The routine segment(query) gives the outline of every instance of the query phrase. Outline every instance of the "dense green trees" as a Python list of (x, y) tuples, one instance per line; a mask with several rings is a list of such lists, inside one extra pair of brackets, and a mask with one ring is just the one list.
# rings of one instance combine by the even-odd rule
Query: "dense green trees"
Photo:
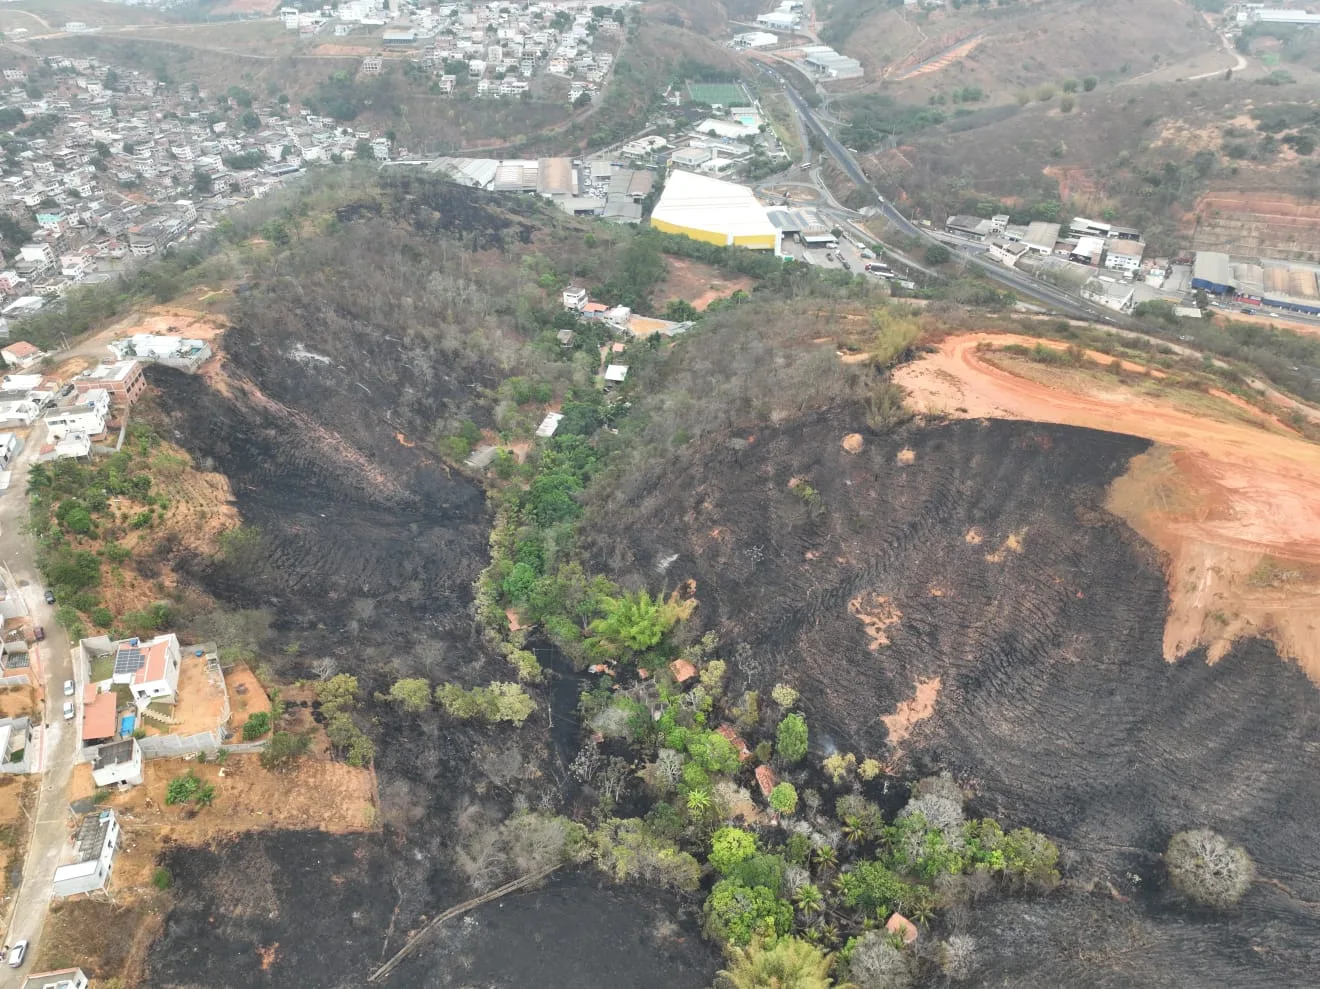
[(827, 989), (834, 984), (830, 977), (832, 961), (819, 947), (794, 937), (784, 937), (772, 942), (759, 941), (746, 947), (729, 949), (729, 967), (721, 972), (719, 986), (723, 989)]
[(756, 841), (752, 834), (739, 828), (731, 827), (724, 827), (717, 830), (712, 837), (708, 861), (719, 873), (726, 875), (736, 866), (752, 857), (756, 852)]
[(776, 732), (775, 753), (779, 760), (786, 765), (792, 765), (801, 761), (807, 754), (809, 740), (808, 727), (804, 716), (798, 713), (790, 713), (779, 722)]

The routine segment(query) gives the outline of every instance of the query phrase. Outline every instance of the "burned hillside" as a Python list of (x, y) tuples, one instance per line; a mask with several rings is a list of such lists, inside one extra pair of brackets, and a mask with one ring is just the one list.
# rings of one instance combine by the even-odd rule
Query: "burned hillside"
[[(1054, 835), (1070, 853), (1069, 874), (1125, 901), (1100, 910), (1050, 904), (976, 911), (970, 928), (994, 945), (996, 984), (1049, 975), (1074, 985), (1305, 985), (1318, 942), (1308, 903), (1320, 899), (1319, 860), (1308, 827), (1319, 809), (1320, 697), (1301, 671), (1260, 640), (1247, 640), (1212, 667), (1200, 652), (1172, 665), (1161, 658), (1167, 596), (1161, 561), (1148, 545), (1102, 508), (1105, 488), (1148, 443), (1132, 437), (1064, 427), (995, 421), (907, 427), (889, 436), (867, 430), (864, 411), (835, 408), (732, 437), (714, 437), (626, 475), (593, 508), (587, 530), (594, 557), (621, 578), (655, 587), (695, 582), (700, 621), (731, 645), (732, 678), (765, 692), (778, 681), (800, 689), (817, 759), (835, 750), (888, 759), (903, 776), (947, 767), (979, 793), (982, 811)], [(1172, 832), (1202, 824), (1216, 827), (1250, 847), (1264, 877), (1233, 918), (1169, 912), (1159, 855)], [(1008, 947), (1039, 923), (1054, 929), (1048, 952)], [(1083, 945), (1065, 936), (1078, 909), (1092, 914), (1096, 929)], [(1213, 959), (1191, 972), (1183, 961), (1196, 952)]]

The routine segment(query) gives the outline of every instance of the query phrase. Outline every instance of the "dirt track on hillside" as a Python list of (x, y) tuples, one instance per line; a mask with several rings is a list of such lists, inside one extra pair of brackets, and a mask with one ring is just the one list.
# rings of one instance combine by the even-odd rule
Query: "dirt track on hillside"
[(1224, 655), (1233, 639), (1250, 634), (1266, 635), (1320, 683), (1320, 528), (1320, 447), (1273, 428), (1195, 415), (1158, 399), (1117, 386), (1085, 392), (1066, 391), (1019, 377), (985, 360), (977, 345), (1034, 344), (1032, 339), (1004, 334), (966, 334), (943, 340), (937, 352), (898, 370), (895, 377), (911, 392), (914, 408), (970, 418), (992, 417), (1059, 423), (1141, 436), (1168, 447), (1135, 459), (1129, 472), (1111, 487), (1109, 507), (1167, 554), (1171, 604), (1164, 645), (1166, 659), (1175, 659), (1200, 644), (1208, 645), (1212, 663)]

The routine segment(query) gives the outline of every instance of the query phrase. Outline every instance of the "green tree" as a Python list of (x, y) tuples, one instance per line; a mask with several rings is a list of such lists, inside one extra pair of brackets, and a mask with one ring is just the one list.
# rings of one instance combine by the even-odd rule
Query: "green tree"
[(666, 306), (664, 314), (665, 319), (676, 322), (688, 322), (697, 320), (701, 314), (691, 303), (686, 300), (676, 299), (669, 302)]
[(423, 678), (405, 678), (397, 681), (390, 688), (388, 699), (410, 713), (420, 713), (430, 709), (432, 692), (429, 682)]
[(655, 646), (683, 615), (681, 607), (659, 598), (653, 600), (647, 591), (643, 589), (617, 598), (605, 598), (600, 602), (605, 612), (604, 616), (591, 623), (590, 629), (593, 635), (624, 650), (639, 652)]
[(202, 786), (202, 782), (193, 770), (189, 770), (186, 774), (173, 778), (168, 782), (165, 801), (167, 805), (172, 805), (189, 802), (195, 797)]
[(258, 711), (249, 716), (242, 729), (242, 736), (244, 741), (253, 741), (260, 738), (270, 730), (271, 724), (270, 712)]
[(736, 827), (727, 826), (717, 830), (711, 838), (711, 851), (707, 861), (722, 875), (726, 875), (737, 865), (751, 858), (756, 852), (756, 838), (748, 832)]
[(798, 801), (798, 796), (795, 788), (790, 782), (781, 782), (773, 788), (769, 800), (772, 807), (779, 813), (790, 815), (796, 812)]
[(930, 265), (935, 266), (945, 264), (952, 260), (953, 255), (949, 248), (942, 244), (931, 244), (925, 249), (924, 256), (925, 262)]
[(910, 887), (879, 861), (860, 862), (852, 871), (843, 873), (838, 880), (845, 904), (850, 907), (860, 907), (869, 912), (891, 910), (910, 893)]
[(310, 746), (310, 736), (303, 734), (296, 734), (288, 732), (276, 732), (271, 738), (262, 752), (260, 758), (261, 766), (270, 771), (286, 771), (294, 767)]
[(762, 886), (750, 887), (732, 879), (723, 879), (715, 885), (705, 904), (705, 925), (708, 936), (731, 945), (744, 946), (759, 938), (775, 938), (787, 934), (792, 928), (794, 913), (792, 905), (779, 897), (774, 890)]
[(809, 742), (808, 726), (804, 716), (795, 712), (787, 715), (780, 721), (776, 731), (776, 755), (785, 765), (792, 765), (801, 761), (807, 754)]
[(821, 948), (794, 937), (783, 937), (771, 942), (758, 941), (747, 947), (734, 947), (729, 950), (729, 967), (720, 972), (722, 989), (828, 989), (835, 984), (830, 977), (832, 959)]
[(1091, 92), (1098, 86), (1098, 79), (1093, 76), (1087, 76), (1082, 81), (1082, 87), (1085, 92)]

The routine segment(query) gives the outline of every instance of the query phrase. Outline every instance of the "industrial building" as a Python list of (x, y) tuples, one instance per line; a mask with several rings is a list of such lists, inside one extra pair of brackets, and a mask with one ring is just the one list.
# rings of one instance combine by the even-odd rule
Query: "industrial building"
[(861, 63), (856, 59), (841, 54), (828, 46), (820, 45), (802, 47), (803, 63), (813, 75), (830, 79), (848, 79), (861, 77), (864, 73)]
[(710, 177), (675, 169), (669, 175), (650, 221), (652, 228), (665, 232), (685, 235), (694, 239), (722, 246), (739, 246), (756, 250), (780, 251), (780, 231), (769, 219), (766, 209), (756, 199), (750, 188)]

